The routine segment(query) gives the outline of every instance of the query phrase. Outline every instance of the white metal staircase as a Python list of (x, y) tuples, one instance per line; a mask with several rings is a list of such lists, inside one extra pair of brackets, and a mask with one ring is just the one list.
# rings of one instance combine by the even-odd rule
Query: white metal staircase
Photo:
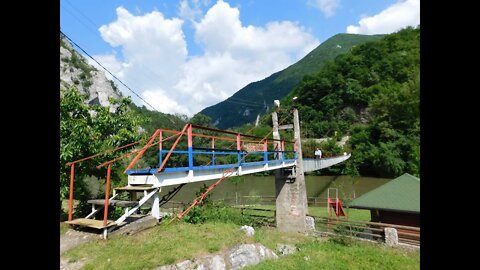
[[(151, 215), (157, 219), (160, 219), (159, 202), (159, 197), (158, 195), (161, 190), (161, 187), (154, 187), (150, 185), (129, 185), (124, 187), (114, 188), (114, 192), (113, 196), (109, 198), (108, 203), (109, 206), (113, 206), (125, 208), (125, 211), (123, 215), (114, 221), (108, 219), (105, 225), (103, 220), (95, 220), (95, 214), (99, 211), (104, 209), (105, 199), (96, 199), (88, 200), (87, 202), (92, 205), (92, 211), (84, 218), (80, 218), (65, 222), (72, 225), (74, 225), (98, 229), (103, 229), (103, 237), (106, 238), (108, 233), (112, 231), (116, 227), (124, 225), (126, 219), (136, 213), (141, 207), (149, 202), (152, 202), (151, 209)], [(119, 196), (120, 192), (128, 192), (131, 200), (120, 200), (114, 199)], [(137, 200), (137, 194), (142, 192), (143, 196)]]

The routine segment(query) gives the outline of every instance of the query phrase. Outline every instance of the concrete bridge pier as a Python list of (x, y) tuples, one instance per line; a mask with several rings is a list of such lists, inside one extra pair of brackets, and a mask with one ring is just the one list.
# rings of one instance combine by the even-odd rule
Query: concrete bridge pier
[[(298, 110), (294, 108), (294, 129), (295, 143), (297, 147), (297, 165), (292, 168), (276, 170), (275, 173), (276, 200), (276, 225), (278, 230), (284, 232), (306, 232), (306, 215), (308, 212), (307, 198), (306, 193), (305, 179), (303, 170), (302, 153), (300, 137), (300, 128), (299, 123)], [(272, 113), (273, 127), (273, 135), (274, 139), (280, 139), (278, 128), (278, 118), (276, 112)]]
[(276, 225), (278, 230), (284, 232), (306, 232), (306, 221), (305, 223), (306, 212), (304, 200), (302, 194), (302, 189), (305, 185), (302, 186), (298, 178), (295, 178), (288, 169), (281, 169), (276, 171), (275, 177), (276, 197)]

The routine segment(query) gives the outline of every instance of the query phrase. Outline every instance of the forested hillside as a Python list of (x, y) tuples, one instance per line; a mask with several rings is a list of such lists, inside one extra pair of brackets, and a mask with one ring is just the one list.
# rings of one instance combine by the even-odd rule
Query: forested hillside
[[(325, 65), (320, 72), (315, 75), (306, 77), (282, 102), (283, 108), (287, 110), (295, 105), (299, 110), (303, 133), (306, 137), (315, 138), (336, 136), (337, 139), (346, 134), (351, 136), (348, 146), (352, 152), (352, 158), (343, 165), (333, 169), (364, 175), (384, 177), (395, 177), (406, 172), (419, 176), (420, 164), (420, 119), (419, 115), (420, 93), (420, 27), (404, 29), (396, 33), (388, 35), (378, 41), (369, 42), (355, 47), (348, 53), (339, 56)], [(295, 101), (291, 101), (294, 96), (298, 97)]]
[(383, 35), (338, 34), (325, 41), (299, 61), (283, 70), (275, 73), (264, 79), (256, 82), (253, 82), (241, 89), (229, 98), (217, 104), (204, 109), (200, 113), (210, 117), (215, 125), (221, 129), (236, 127), (249, 123), (254, 123), (258, 115), (262, 115), (269, 112), (273, 105), (273, 101), (277, 99), (281, 99), (294, 89), (304, 76), (317, 73), (323, 66), (326, 60), (332, 60), (338, 55), (349, 51), (352, 47), (365, 42), (380, 39)]

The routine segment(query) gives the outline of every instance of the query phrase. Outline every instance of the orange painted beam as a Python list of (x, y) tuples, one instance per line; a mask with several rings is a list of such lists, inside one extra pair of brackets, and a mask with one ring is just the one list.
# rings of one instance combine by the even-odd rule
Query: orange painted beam
[(109, 197), (110, 182), (111, 164), (109, 164), (108, 167), (107, 172), (106, 189), (105, 196), (104, 215), (103, 226), (106, 226), (107, 224), (108, 211)]
[(189, 124), (187, 123), (182, 130), (179, 136), (172, 146), (171, 148), (167, 154), (161, 165), (157, 170), (156, 173), (160, 172), (163, 168), (171, 155), (176, 146), (185, 132), (186, 130), (191, 124)]
[(73, 194), (74, 176), (74, 163), (73, 163), (69, 166), (71, 166), (70, 181), (70, 186), (69, 203), (69, 208), (68, 217), (68, 221), (70, 221), (72, 220), (73, 202)]
[(156, 137), (158, 135), (159, 131), (158, 128), (155, 133), (152, 135), (147, 143), (141, 150), (128, 166), (125, 170), (124, 173), (126, 173), (126, 171), (130, 169), (137, 163), (140, 158), (144, 153)]

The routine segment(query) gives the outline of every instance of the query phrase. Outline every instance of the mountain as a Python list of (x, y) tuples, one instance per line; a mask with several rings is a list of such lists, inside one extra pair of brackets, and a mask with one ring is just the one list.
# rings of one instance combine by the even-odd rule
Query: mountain
[(62, 36), (60, 38), (60, 88), (68, 89), (74, 87), (81, 93), (87, 95), (86, 103), (90, 105), (96, 104), (106, 107), (110, 107), (109, 97), (116, 99), (123, 97), (121, 93), (112, 81), (106, 78), (104, 72), (98, 70), (94, 67), (88, 64), (87, 60), (84, 57), (74, 50), (70, 42)]
[[(291, 93), (282, 100), (282, 112), (279, 112), (279, 120), (287, 114), (294, 105), (298, 110), (302, 125), (302, 133), (312, 138), (333, 137), (337, 140), (346, 135), (351, 135), (345, 150), (336, 147), (335, 143), (319, 145), (324, 153), (338, 154), (344, 151), (352, 152), (352, 159), (330, 170), (340, 170), (336, 174), (346, 173), (380, 177), (393, 178), (406, 173), (419, 176), (420, 171), (420, 31), (419, 25), (417, 29), (409, 27), (385, 36), (379, 40), (358, 45), (349, 52), (337, 57), (313, 76), (306, 76)], [(316, 143), (312, 143), (307, 147), (302, 146), (303, 153), (313, 153)], [(296, 101), (291, 100), (296, 95)], [(328, 173), (327, 169), (322, 173)]]
[[(109, 98), (120, 99), (124, 97), (113, 81), (107, 79), (104, 72), (98, 70), (89, 64), (87, 60), (75, 50), (68, 40), (61, 36), (60, 39), (60, 88), (69, 89), (73, 87), (86, 96), (85, 103), (89, 105), (100, 105), (105, 107), (109, 107), (111, 112), (115, 112), (115, 106), (110, 105)], [(133, 103), (129, 106), (136, 114), (140, 115), (146, 119), (142, 127), (149, 133), (153, 133), (157, 128), (174, 129), (181, 129), (186, 121), (182, 116), (167, 114), (149, 110), (145, 106), (139, 107)]]
[(223, 129), (254, 122), (258, 115), (268, 112), (276, 99), (280, 100), (293, 90), (304, 76), (314, 74), (320, 70), (328, 60), (332, 60), (337, 56), (347, 52), (353, 47), (359, 44), (380, 39), (384, 35), (367, 35), (345, 34), (337, 34), (321, 44), (298, 62), (281, 71), (275, 73), (263, 80), (251, 83), (238, 91), (231, 97), (217, 104), (204, 109), (199, 113), (209, 116), (217, 127)]

